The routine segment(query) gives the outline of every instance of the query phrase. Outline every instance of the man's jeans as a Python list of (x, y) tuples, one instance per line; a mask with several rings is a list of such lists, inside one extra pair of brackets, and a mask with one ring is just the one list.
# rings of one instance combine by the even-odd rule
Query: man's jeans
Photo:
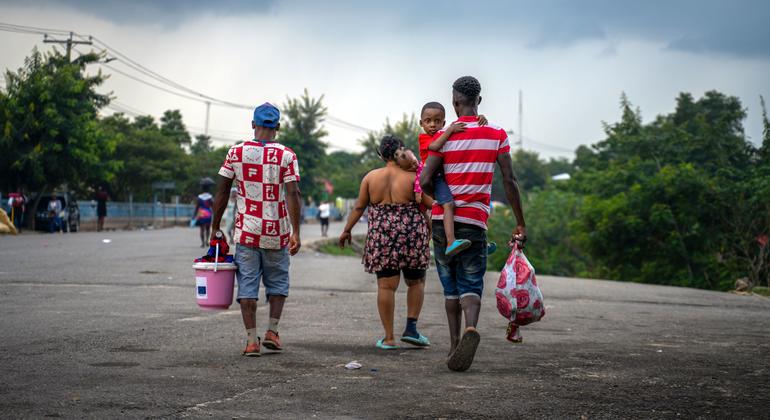
[(455, 223), (455, 235), (457, 239), (466, 239), (471, 241), (471, 246), (450, 259), (446, 257), (445, 253), (447, 242), (442, 220), (434, 220), (433, 225), (433, 234), (434, 252), (437, 269), (444, 291), (445, 299), (457, 299), (470, 295), (482, 296), (487, 259), (487, 238), (485, 229), (468, 224)]

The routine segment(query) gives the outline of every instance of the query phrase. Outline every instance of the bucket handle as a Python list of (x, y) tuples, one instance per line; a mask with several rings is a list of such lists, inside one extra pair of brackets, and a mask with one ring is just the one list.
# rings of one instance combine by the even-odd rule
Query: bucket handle
[(215, 261), (214, 272), (217, 272), (218, 266), (219, 248), (219, 243), (216, 244), (215, 255)]

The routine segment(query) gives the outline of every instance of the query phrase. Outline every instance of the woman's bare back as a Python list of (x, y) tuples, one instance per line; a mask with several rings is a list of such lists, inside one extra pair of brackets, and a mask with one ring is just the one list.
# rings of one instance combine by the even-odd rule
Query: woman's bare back
[(403, 204), (415, 202), (414, 185), (416, 174), (413, 172), (408, 172), (396, 166), (390, 165), (385, 167), (373, 170), (365, 177), (369, 198), (370, 204)]

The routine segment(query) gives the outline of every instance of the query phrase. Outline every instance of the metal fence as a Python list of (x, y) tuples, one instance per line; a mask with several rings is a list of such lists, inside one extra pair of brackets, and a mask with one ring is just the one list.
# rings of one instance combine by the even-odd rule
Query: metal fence
[[(194, 215), (195, 205), (176, 203), (121, 202), (109, 201), (107, 205), (107, 216), (105, 220), (105, 227), (119, 229), (130, 228), (154, 225), (159, 226), (188, 225)], [(81, 227), (87, 230), (95, 229), (97, 218), (95, 201), (81, 200), (78, 203)], [(331, 211), (331, 220), (341, 220), (347, 215), (354, 201), (338, 199), (333, 204)], [(319, 209), (315, 206), (306, 206), (304, 210), (304, 221), (313, 223), (317, 218)], [(2, 200), (0, 206), (6, 210), (10, 210), (5, 202), (7, 198)]]
[[(191, 204), (157, 203), (153, 203), (137, 202), (133, 203), (123, 202), (107, 202), (107, 213), (108, 217), (146, 219), (186, 220), (188, 221), (192, 218), (195, 206)], [(87, 201), (78, 201), (81, 217), (81, 221), (85, 222), (97, 219), (95, 202)]]

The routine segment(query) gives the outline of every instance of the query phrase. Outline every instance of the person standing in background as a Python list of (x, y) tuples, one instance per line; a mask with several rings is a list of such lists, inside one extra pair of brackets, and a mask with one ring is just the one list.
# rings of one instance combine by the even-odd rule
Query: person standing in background
[(98, 219), (97, 226), (97, 231), (102, 231), (104, 228), (104, 221), (107, 214), (107, 208), (106, 204), (109, 199), (109, 196), (102, 186), (99, 186), (95, 196), (97, 203), (97, 215)]
[(63, 233), (62, 221), (60, 213), (62, 212), (62, 205), (58, 198), (57, 194), (52, 194), (51, 198), (48, 204), (49, 228), (49, 232), (53, 233), (55, 228), (59, 233)]
[(212, 219), (213, 196), (209, 193), (208, 189), (209, 189), (208, 185), (202, 185), (203, 192), (197, 196), (197, 201), (195, 211), (194, 210), (195, 223), (200, 229), (201, 248), (206, 247), (206, 240), (210, 235)]
[(8, 206), (10, 207), (11, 211), (11, 219), (18, 233), (21, 233), (22, 229), (23, 220), (23, 216), (26, 209), (27, 198), (20, 189), (18, 192), (12, 193), (9, 194)]
[(321, 231), (322, 237), (327, 237), (328, 235), (329, 222), (330, 212), (331, 207), (329, 203), (326, 199), (323, 199), (320, 204), (318, 208), (319, 212), (319, 216), (321, 227)]

